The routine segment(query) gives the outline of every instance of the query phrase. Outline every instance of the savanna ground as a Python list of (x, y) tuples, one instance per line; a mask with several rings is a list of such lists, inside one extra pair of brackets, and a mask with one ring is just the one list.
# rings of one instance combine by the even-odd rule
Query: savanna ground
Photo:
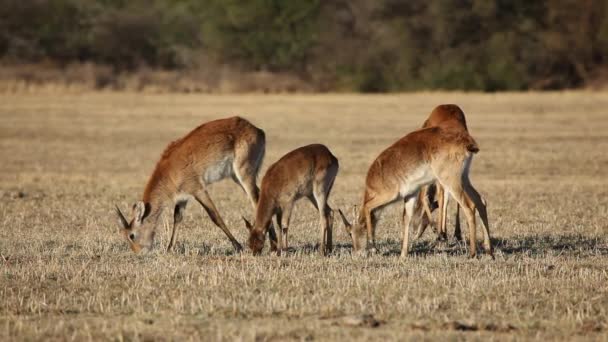
[[(57, 94), (0, 94), (0, 340), (66, 339), (159, 340), (349, 340), (430, 338), (557, 339), (606, 339), (608, 330), (608, 189), (605, 176), (608, 165), (608, 92), (562, 92), (556, 93), (500, 94), (439, 93), (371, 96), (345, 95), (287, 95), (267, 96), (155, 95), (112, 93)], [(292, 219), (289, 254), (278, 257), (266, 251), (259, 257), (235, 254), (227, 239), (196, 203), (189, 203), (176, 252), (166, 254), (167, 227), (160, 229), (154, 254), (134, 255), (119, 233), (113, 206), (117, 203), (123, 210), (139, 199), (148, 176), (165, 145), (205, 121), (238, 113), (267, 132), (267, 152), (262, 172), (280, 156), (298, 146), (314, 142), (325, 143), (340, 160), (340, 169), (330, 201), (334, 207), (349, 209), (361, 200), (365, 170), (378, 153), (398, 138), (420, 126), (432, 108), (439, 103), (458, 103), (466, 111), (469, 127), (482, 149), (473, 162), (471, 181), (487, 199), (496, 258), (467, 259), (465, 246), (452, 242), (435, 246), (432, 231), (414, 243), (411, 257), (400, 261), (401, 204), (384, 211), (378, 230), (379, 252), (368, 257), (351, 256), (351, 244), (338, 220), (334, 225), (335, 252), (329, 257), (320, 257), (314, 248), (318, 238), (318, 215), (308, 202), (299, 202)], [(229, 180), (212, 186), (211, 195), (238, 240), (244, 243), (247, 235), (240, 216), (253, 217), (244, 192)], [(355, 320), (362, 314), (371, 314), (380, 325)]]

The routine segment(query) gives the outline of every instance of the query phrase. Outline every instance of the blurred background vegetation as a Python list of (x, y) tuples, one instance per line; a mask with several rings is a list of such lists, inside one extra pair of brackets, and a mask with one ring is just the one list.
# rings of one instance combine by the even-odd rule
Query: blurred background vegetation
[[(174, 82), (173, 74), (188, 75), (192, 81), (207, 85), (188, 89), (203, 91), (221, 87), (218, 79), (230, 77), (235, 81), (256, 78), (261, 81), (250, 86), (254, 90), (262, 83), (272, 92), (271, 82), (290, 84), (277, 90), (382, 92), (434, 89), (480, 90), (485, 91), (574, 88), (584, 87), (607, 78), (608, 72), (608, 1), (604, 0), (303, 0), (295, 1), (273, 0), (0, 0), (0, 60), (4, 70), (0, 76), (41, 82), (59, 75), (77, 80), (90, 72), (95, 87), (118, 86), (117, 76), (135, 74), (164, 75), (163, 82)], [(47, 74), (50, 69), (59, 71), (55, 74)]]

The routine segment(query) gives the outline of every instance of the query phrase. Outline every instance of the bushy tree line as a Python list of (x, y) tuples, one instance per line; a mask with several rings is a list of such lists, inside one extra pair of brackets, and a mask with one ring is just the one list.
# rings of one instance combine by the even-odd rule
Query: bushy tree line
[(260, 70), (293, 74), (322, 90), (389, 91), (424, 89), (447, 89), (484, 90), (555, 89), (581, 86), (608, 67), (608, 3), (604, 0), (448, 0), (437, 1), (415, 0), (247, 0), (0, 0), (0, 56), (4, 62), (52, 62), (60, 65), (76, 62), (93, 62), (112, 66), (116, 72), (132, 71), (144, 66), (165, 69), (190, 69), (226, 65), (245, 71)]

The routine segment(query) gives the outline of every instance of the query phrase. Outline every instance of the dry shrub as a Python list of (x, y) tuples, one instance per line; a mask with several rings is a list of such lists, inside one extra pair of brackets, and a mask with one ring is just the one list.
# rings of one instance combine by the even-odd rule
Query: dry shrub
[(28, 64), (6, 65), (0, 66), (0, 93), (11, 93), (41, 91), (123, 90), (136, 92), (169, 93), (247, 93), (255, 92), (274, 93), (311, 92), (317, 90), (314, 86), (292, 74), (282, 73), (237, 71), (227, 66), (219, 66), (209, 65), (191, 70), (165, 70), (142, 67), (135, 71), (129, 72), (125, 71), (119, 72), (108, 66), (91, 63), (74, 63), (61, 67), (52, 63), (46, 64)]

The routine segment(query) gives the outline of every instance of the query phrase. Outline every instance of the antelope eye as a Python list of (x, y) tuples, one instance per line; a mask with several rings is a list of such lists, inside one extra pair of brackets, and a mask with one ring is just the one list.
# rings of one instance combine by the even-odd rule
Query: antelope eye
[(128, 234), (130, 235), (128, 236), (131, 241), (134, 241), (135, 237), (135, 234), (134, 233), (130, 233), (132, 234)]

